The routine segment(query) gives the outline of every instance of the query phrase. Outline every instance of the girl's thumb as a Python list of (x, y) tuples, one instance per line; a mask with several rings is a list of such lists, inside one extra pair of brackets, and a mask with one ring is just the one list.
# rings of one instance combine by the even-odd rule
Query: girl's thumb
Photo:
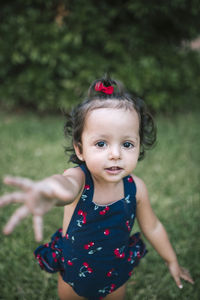
[(178, 276), (176, 277), (174, 277), (174, 279), (179, 289), (182, 289), (183, 287), (182, 282), (181, 284), (180, 277)]

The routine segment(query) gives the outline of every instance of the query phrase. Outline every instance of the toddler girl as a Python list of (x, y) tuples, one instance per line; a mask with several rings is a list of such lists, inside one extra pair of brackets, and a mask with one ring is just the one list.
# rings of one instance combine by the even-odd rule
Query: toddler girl
[(61, 300), (84, 299), (96, 300), (101, 299), (124, 299), (126, 283), (135, 267), (147, 252), (139, 233), (130, 235), (136, 217), (138, 220), (141, 230), (152, 245), (165, 261), (178, 287), (182, 288), (180, 277), (193, 283), (188, 271), (179, 266), (176, 255), (168, 239), (166, 231), (152, 210), (149, 199), (147, 189), (143, 181), (133, 174), (138, 161), (144, 157), (145, 151), (153, 145), (156, 139), (156, 129), (151, 115), (147, 113), (144, 102), (140, 99), (127, 94), (120, 83), (107, 77), (94, 81), (90, 88), (87, 99), (76, 107), (68, 117), (65, 127), (66, 136), (72, 135), (72, 147), (65, 150), (72, 151), (70, 160), (75, 163), (76, 167), (67, 169), (63, 175), (54, 175), (37, 183), (25, 178), (17, 178), (9, 177), (5, 178), (5, 183), (22, 188), (24, 192), (17, 192), (3, 196), (0, 201), (0, 206), (14, 202), (21, 202), (25, 204), (15, 212), (3, 230), (5, 234), (9, 234), (20, 221), (30, 213), (33, 214), (35, 236), (38, 241), (42, 239), (42, 216), (55, 205), (64, 205), (64, 216), (62, 229), (57, 230), (49, 243), (39, 246), (35, 251), (35, 256), (39, 263), (40, 267), (50, 273), (59, 272), (58, 291)]

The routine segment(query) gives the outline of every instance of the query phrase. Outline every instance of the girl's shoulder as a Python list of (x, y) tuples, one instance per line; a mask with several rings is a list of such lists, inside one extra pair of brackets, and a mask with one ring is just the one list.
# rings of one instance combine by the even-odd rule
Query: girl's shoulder
[(65, 176), (69, 174), (84, 174), (84, 173), (81, 168), (80, 166), (74, 166), (76, 167), (71, 167), (64, 170), (63, 175)]
[(131, 174), (131, 176), (133, 179), (135, 183), (136, 187), (136, 197), (137, 203), (141, 201), (141, 200), (146, 198), (148, 195), (148, 191), (146, 185), (142, 179), (137, 176), (133, 174)]
[(64, 170), (63, 175), (65, 177), (67, 177), (73, 179), (73, 178), (78, 181), (83, 183), (85, 180), (85, 175), (82, 169), (78, 166), (76, 167), (72, 167)]

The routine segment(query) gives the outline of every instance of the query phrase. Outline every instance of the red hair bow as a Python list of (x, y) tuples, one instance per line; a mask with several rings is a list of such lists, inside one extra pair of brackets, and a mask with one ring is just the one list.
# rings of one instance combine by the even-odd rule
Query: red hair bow
[(103, 86), (105, 85), (101, 82), (97, 82), (95, 86), (95, 90), (98, 91), (102, 92), (106, 94), (110, 94), (109, 95), (113, 93), (114, 89), (114, 87), (112, 86), (107, 86), (109, 87)]

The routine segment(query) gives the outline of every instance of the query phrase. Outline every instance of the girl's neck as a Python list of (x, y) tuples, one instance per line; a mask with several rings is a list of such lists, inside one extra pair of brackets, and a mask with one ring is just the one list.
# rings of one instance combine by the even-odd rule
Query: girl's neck
[(108, 182), (99, 182), (93, 178), (94, 188), (93, 202), (100, 205), (108, 205), (123, 198), (124, 196), (124, 189), (123, 180), (120, 180), (122, 181), (116, 183)]

